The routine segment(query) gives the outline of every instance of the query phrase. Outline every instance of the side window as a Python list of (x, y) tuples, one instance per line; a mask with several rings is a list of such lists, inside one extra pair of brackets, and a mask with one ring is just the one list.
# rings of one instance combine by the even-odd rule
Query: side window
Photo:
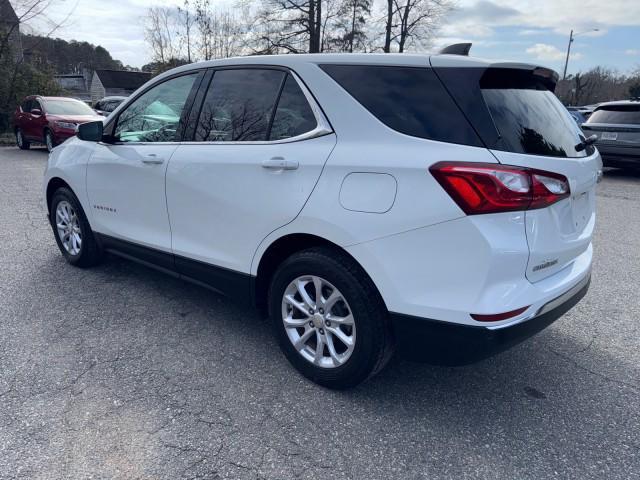
[(267, 139), (269, 126), (278, 94), (280, 90), (285, 73), (279, 70), (259, 69), (228, 69), (215, 72), (202, 106), (195, 134), (195, 141), (258, 141)]
[(289, 138), (298, 136), (312, 130), (317, 127), (317, 122), (313, 112), (305, 96), (297, 82), (292, 75), (288, 75), (279, 100), (270, 133), (269, 140), (276, 140)]
[(94, 105), (94, 109), (97, 110), (104, 110), (103, 106), (103, 102), (99, 101)]
[(426, 67), (405, 67), (362, 65), (327, 65), (320, 65), (324, 71), (382, 123), (401, 133), (417, 137), (445, 142), (476, 146), (482, 145), (477, 135), (433, 71)]
[(166, 142), (175, 141), (181, 116), (193, 85), (198, 73), (194, 73), (168, 80), (154, 87), (139, 97), (119, 115), (114, 132), (115, 140), (122, 142)]

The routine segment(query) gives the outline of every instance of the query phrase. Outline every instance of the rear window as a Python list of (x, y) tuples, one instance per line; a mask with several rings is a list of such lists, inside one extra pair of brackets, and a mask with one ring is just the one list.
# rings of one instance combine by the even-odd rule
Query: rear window
[(588, 151), (577, 152), (575, 147), (584, 139), (577, 124), (566, 109), (544, 82), (539, 80), (527, 70), (491, 69), (480, 80), (481, 92), (500, 137), (496, 149), (518, 153), (562, 157), (580, 157), (588, 155)]
[(628, 106), (602, 107), (596, 110), (591, 116), (588, 121), (588, 123), (598, 123), (619, 124), (636, 125), (640, 124), (640, 103), (638, 106), (632, 105)]
[(399, 132), (416, 137), (452, 143), (478, 146), (482, 145), (478, 137), (431, 68), (354, 65), (322, 65), (320, 67), (381, 122)]

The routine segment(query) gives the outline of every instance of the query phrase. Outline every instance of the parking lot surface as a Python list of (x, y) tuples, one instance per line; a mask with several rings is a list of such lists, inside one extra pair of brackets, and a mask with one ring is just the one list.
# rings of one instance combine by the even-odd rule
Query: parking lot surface
[(41, 206), (41, 183), (47, 152), (0, 147), (0, 479), (219, 479), (408, 479), (431, 478), (474, 479), (627, 479), (640, 477), (640, 175), (608, 171), (598, 190), (598, 219), (592, 289), (579, 305), (541, 334), (504, 354), (468, 367), (444, 368), (406, 362), (397, 358), (379, 375), (351, 392), (331, 392), (306, 381), (289, 366), (272, 337), (268, 322), (247, 306), (238, 305), (214, 293), (112, 256), (94, 270), (80, 270), (67, 265), (59, 252)]

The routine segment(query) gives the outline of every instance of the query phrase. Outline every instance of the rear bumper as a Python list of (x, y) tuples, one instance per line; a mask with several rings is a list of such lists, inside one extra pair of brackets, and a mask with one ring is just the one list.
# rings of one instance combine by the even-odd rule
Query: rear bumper
[(640, 147), (625, 147), (610, 145), (596, 145), (602, 157), (604, 166), (621, 167), (633, 167), (640, 168)]
[(391, 312), (391, 319), (399, 352), (403, 356), (412, 360), (442, 365), (463, 365), (473, 363), (506, 350), (543, 330), (577, 304), (587, 294), (591, 278), (589, 274), (566, 292), (543, 305), (533, 317), (512, 325), (502, 325), (496, 328), (472, 325), (464, 325), (399, 314)]

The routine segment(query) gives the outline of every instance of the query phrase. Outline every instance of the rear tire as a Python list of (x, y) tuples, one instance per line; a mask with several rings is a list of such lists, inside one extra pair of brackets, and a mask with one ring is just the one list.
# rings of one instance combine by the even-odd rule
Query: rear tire
[(16, 143), (20, 150), (29, 150), (30, 148), (30, 142), (25, 138), (23, 133), (21, 129), (19, 128), (15, 131), (16, 139)]
[[(269, 291), (269, 311), (275, 333), (285, 356), (298, 371), (314, 382), (331, 389), (346, 389), (356, 386), (381, 370), (391, 357), (394, 347), (392, 334), (387, 310), (374, 284), (358, 264), (345, 253), (330, 248), (318, 247), (296, 253), (284, 261), (274, 274)], [(338, 297), (342, 298), (333, 304), (330, 300)], [(300, 293), (299, 285), (306, 291)], [(322, 305), (327, 307), (327, 312), (323, 311)], [(317, 290), (321, 291), (319, 300)]]
[(49, 210), (50, 223), (58, 246), (65, 259), (72, 265), (83, 268), (91, 267), (99, 263), (103, 257), (103, 252), (96, 240), (83, 210), (77, 198), (71, 190), (65, 187), (61, 187), (53, 194)]

